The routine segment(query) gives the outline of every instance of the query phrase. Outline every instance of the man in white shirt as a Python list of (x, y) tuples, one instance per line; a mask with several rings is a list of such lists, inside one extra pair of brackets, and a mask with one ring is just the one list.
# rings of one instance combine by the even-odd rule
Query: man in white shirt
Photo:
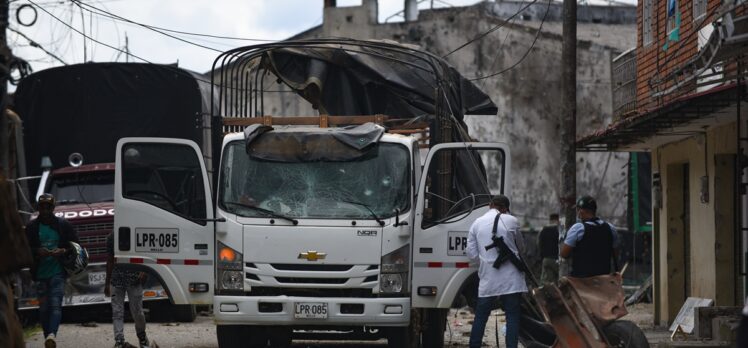
[(520, 300), (523, 293), (528, 291), (524, 274), (510, 262), (505, 262), (498, 270), (492, 266), (498, 255), (497, 248), (484, 248), (493, 243), (492, 239), (494, 224), (496, 220), (496, 237), (503, 237), (504, 241), (511, 251), (520, 256), (520, 251), (524, 251), (524, 243), (520, 233), (518, 220), (509, 213), (509, 199), (503, 195), (498, 195), (492, 198), (489, 211), (474, 222), (469, 231), (466, 251), (469, 258), (479, 263), (479, 280), (478, 299), (470, 339), (469, 348), (481, 348), (485, 327), (493, 305), (497, 297), (501, 300), (506, 317), (506, 340), (507, 348), (517, 348), (519, 336), (520, 306)]

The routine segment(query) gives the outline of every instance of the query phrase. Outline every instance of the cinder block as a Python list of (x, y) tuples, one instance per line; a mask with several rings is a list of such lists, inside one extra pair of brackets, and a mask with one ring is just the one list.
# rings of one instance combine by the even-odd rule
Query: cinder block
[(713, 328), (713, 319), (717, 317), (734, 317), (736, 320), (739, 319), (742, 308), (740, 307), (717, 306), (715, 307), (696, 307), (694, 313), (694, 329), (693, 333), (696, 338), (703, 339), (709, 339), (713, 338), (712, 330)]
[(713, 332), (712, 332), (714, 340), (725, 342), (735, 343), (737, 336), (737, 331), (739, 327), (740, 321), (739, 317), (731, 317), (719, 316), (712, 319)]

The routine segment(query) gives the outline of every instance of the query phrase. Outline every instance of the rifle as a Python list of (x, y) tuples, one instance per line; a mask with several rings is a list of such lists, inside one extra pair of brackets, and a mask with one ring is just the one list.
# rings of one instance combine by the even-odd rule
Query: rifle
[(497, 249), (498, 256), (493, 265), (494, 268), (499, 269), (505, 262), (510, 261), (519, 271), (528, 274), (532, 287), (538, 287), (539, 283), (538, 282), (522, 257), (515, 254), (504, 241), (504, 237), (497, 236), (497, 225), (501, 214), (499, 213), (495, 219), (493, 227), (492, 243), (486, 246), (484, 250), (489, 251), (492, 247)]

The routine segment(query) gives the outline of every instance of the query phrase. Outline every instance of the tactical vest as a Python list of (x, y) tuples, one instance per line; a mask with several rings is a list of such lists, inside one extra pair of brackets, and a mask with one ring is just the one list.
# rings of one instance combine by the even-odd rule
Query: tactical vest
[(584, 229), (584, 234), (581, 240), (579, 240), (573, 250), (572, 270), (569, 274), (573, 277), (589, 277), (611, 273), (611, 264), (613, 249), (613, 238), (610, 226), (606, 223), (599, 225), (585, 223), (583, 223)]

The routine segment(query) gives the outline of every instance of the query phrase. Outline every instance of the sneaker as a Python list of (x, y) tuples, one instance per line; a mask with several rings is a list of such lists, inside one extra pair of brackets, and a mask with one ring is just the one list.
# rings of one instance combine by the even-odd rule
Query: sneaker
[(114, 348), (137, 348), (131, 344), (130, 344), (126, 342), (117, 342), (116, 344), (115, 342)]
[(153, 347), (150, 343), (148, 339), (146, 337), (142, 337), (144, 338), (139, 339), (139, 347), (142, 348), (151, 348)]
[(56, 343), (55, 338), (56, 338), (55, 334), (50, 334), (46, 337), (44, 345), (45, 348), (56, 348)]

